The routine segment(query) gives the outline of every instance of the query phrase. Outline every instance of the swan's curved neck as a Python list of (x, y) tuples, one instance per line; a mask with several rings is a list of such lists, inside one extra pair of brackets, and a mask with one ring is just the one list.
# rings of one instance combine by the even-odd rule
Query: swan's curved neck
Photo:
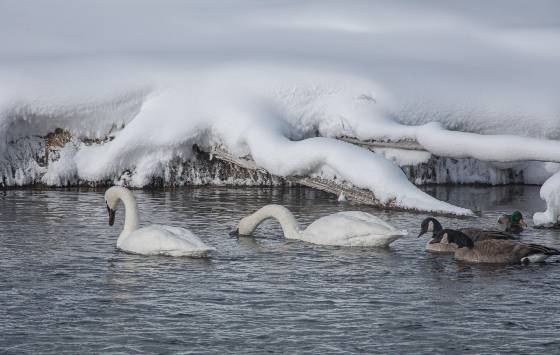
[(118, 197), (123, 203), (125, 208), (125, 216), (123, 232), (121, 234), (123, 237), (129, 234), (138, 229), (139, 223), (138, 211), (137, 207), (137, 203), (132, 193), (128, 190), (123, 189), (119, 190)]
[(238, 229), (239, 233), (243, 235), (251, 235), (254, 231), (264, 220), (272, 218), (276, 219), (280, 223), (285, 237), (289, 239), (300, 239), (300, 228), (292, 213), (284, 207), (279, 205), (268, 205), (263, 207), (251, 215), (244, 218), (239, 222)]

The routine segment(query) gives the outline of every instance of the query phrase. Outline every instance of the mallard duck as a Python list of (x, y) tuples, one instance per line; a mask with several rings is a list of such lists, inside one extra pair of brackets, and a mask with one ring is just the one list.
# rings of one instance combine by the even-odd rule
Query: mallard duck
[[(445, 237), (448, 243), (452, 243), (458, 246), (455, 252), (455, 259), (472, 263), (514, 264), (525, 264), (541, 262), (554, 255), (560, 255), (560, 250), (536, 244), (526, 244), (518, 241), (499, 239), (489, 239), (473, 242), (473, 240), (463, 233), (455, 230), (455, 233), (447, 234)], [(441, 241), (444, 236), (440, 235), (435, 239)]]
[(428, 242), (426, 246), (426, 250), (434, 252), (454, 253), (457, 249), (457, 245), (449, 242), (448, 235), (452, 234), (461, 233), (465, 235), (473, 241), (479, 241), (493, 239), (515, 240), (516, 238), (512, 235), (503, 231), (491, 230), (484, 230), (476, 228), (463, 228), (458, 230), (448, 229), (444, 229), (439, 221), (432, 217), (428, 217), (421, 222), (421, 229), (418, 238), (428, 232), (432, 232), (432, 237)]
[(505, 214), (498, 219), (498, 224), (503, 225), (506, 232), (516, 234), (520, 234), (527, 225), (523, 218), (523, 217), (520, 211), (514, 211), (511, 215)]

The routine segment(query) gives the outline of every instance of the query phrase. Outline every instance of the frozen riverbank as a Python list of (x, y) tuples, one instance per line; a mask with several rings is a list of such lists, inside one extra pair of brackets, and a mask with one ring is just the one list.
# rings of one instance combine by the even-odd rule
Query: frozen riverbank
[[(45, 137), (23, 138), (8, 145), (6, 152), (7, 159), (0, 161), (0, 170), (3, 186), (45, 185), (50, 186), (107, 186), (118, 184), (140, 187), (146, 185), (163, 187), (193, 185), (246, 186), (274, 186), (292, 183), (261, 169), (247, 169), (215, 158), (212, 153), (195, 146), (188, 149), (189, 155), (175, 155), (170, 160), (163, 162), (147, 176), (144, 171), (135, 169), (125, 170), (114, 177), (100, 180), (88, 180), (80, 177), (73, 161), (80, 146), (103, 145), (112, 139), (80, 141), (65, 131), (60, 130)], [(428, 184), (486, 184), (491, 185), (514, 184), (540, 184), (557, 169), (557, 164), (547, 164), (535, 162), (507, 163), (485, 162), (469, 158), (460, 159), (436, 157), (426, 152), (414, 152), (406, 150), (381, 148), (373, 151), (398, 165), (407, 176), (409, 181), (417, 185)], [(310, 174), (322, 179), (345, 181), (331, 172)]]
[[(72, 6), (57, 0), (48, 0), (32, 7), (26, 2), (9, 1), (0, 13), (0, 169), (5, 185), (40, 183), (49, 185), (126, 183), (132, 186), (202, 183), (267, 184), (272, 182), (260, 177), (250, 178), (217, 167), (192, 153), (193, 144), (206, 152), (218, 145), (236, 156), (251, 155), (257, 165), (276, 177), (299, 176), (324, 177), (371, 191), (382, 204), (411, 209), (461, 214), (471, 212), (434, 199), (419, 191), (413, 184), (434, 183), (542, 183), (558, 170), (552, 162), (560, 162), (560, 111), (557, 98), (560, 80), (557, 68), (559, 31), (555, 25), (557, 5), (549, 1), (510, 5), (507, 15), (501, 10), (505, 4), (474, 1), (460, 5), (427, 0), (421, 6), (405, 1), (356, 1), (350, 6), (334, 1), (298, 3), (255, 3), (241, 0), (233, 3), (125, 1), (118, 4), (102, 1)], [(427, 153), (404, 153), (388, 149), (372, 152), (334, 140), (343, 136), (366, 140), (418, 142)], [(70, 135), (55, 149), (46, 148), (40, 139), (60, 128)], [(134, 19), (130, 19), (130, 8), (136, 9)]]

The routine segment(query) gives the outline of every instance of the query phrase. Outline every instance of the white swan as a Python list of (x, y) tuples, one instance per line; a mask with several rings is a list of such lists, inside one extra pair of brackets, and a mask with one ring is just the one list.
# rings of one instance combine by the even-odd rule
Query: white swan
[(125, 208), (125, 216), (124, 227), (117, 241), (117, 248), (132, 253), (146, 255), (160, 255), (181, 256), (204, 257), (215, 248), (210, 247), (205, 244), (195, 235), (187, 229), (162, 225), (151, 225), (143, 228), (139, 228), (139, 220), (137, 207), (137, 203), (131, 191), (123, 187), (115, 186), (108, 189), (105, 193), (105, 199), (109, 216), (109, 225), (113, 226), (114, 222), (116, 208), (119, 200), (122, 200)]
[(251, 235), (260, 223), (267, 219), (272, 218), (276, 219), (281, 225), (285, 238), (300, 240), (311, 243), (324, 245), (343, 246), (382, 247), (387, 246), (395, 240), (407, 234), (405, 230), (398, 230), (382, 220), (368, 213), (356, 211), (340, 212), (319, 219), (315, 221), (302, 231), (292, 213), (284, 207), (279, 205), (267, 205), (254, 213), (244, 218), (239, 222), (237, 232), (242, 235)]

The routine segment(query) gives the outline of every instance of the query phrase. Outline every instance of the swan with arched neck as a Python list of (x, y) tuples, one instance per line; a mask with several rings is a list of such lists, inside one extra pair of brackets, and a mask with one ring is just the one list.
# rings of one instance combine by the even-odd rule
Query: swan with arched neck
[(323, 217), (315, 221), (306, 228), (302, 230), (292, 213), (285, 207), (278, 205), (267, 205), (254, 213), (242, 219), (238, 225), (237, 232), (241, 235), (251, 235), (261, 222), (271, 218), (276, 219), (281, 225), (285, 238), (301, 240), (310, 243), (323, 245), (344, 246), (375, 247), (383, 247), (408, 234), (403, 230), (398, 230), (379, 218), (368, 213), (357, 211), (340, 212)]
[(117, 208), (118, 202), (122, 200), (125, 211), (124, 227), (117, 240), (117, 248), (130, 253), (145, 255), (159, 255), (180, 256), (203, 257), (214, 249), (203, 242), (192, 232), (184, 228), (162, 225), (152, 225), (139, 228), (139, 221), (137, 203), (131, 191), (123, 187), (115, 186), (108, 189), (105, 193), (105, 198), (108, 214), (109, 212), (109, 225), (113, 225)]

